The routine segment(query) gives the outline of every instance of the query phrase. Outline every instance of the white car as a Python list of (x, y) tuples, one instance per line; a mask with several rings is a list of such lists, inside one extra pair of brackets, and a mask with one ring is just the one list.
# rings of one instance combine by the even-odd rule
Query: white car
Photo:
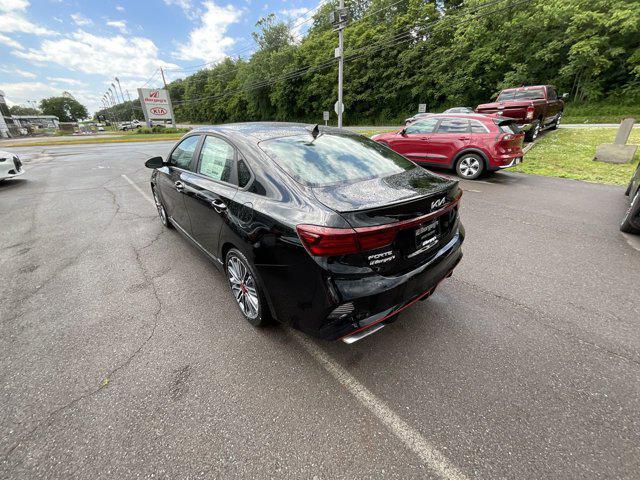
[(0, 181), (7, 178), (11, 178), (20, 175), (24, 173), (24, 170), (22, 166), (22, 163), (17, 155), (12, 153), (0, 150)]

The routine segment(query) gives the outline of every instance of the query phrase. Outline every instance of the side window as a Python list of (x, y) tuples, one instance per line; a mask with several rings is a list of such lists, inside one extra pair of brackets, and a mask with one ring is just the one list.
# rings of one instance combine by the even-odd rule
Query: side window
[(437, 133), (469, 133), (469, 121), (465, 119), (453, 118), (446, 118), (441, 120), (438, 128)]
[(251, 179), (251, 173), (248, 167), (243, 159), (240, 159), (237, 164), (238, 187), (243, 188), (248, 184)]
[(437, 118), (429, 118), (431, 119), (422, 120), (414, 123), (406, 128), (406, 134), (422, 134), (433, 133), (438, 120)]
[(489, 130), (480, 122), (476, 120), (470, 120), (471, 130), (472, 133), (489, 133)]
[(199, 167), (198, 172), (213, 179), (226, 182), (230, 182), (232, 168), (234, 160), (235, 152), (233, 147), (225, 141), (217, 137), (210, 136), (206, 136), (201, 149)]
[(548, 96), (548, 100), (557, 100), (557, 93), (555, 89), (550, 87), (549, 87), (547, 92)]
[(170, 157), (170, 164), (179, 168), (185, 169), (189, 169), (190, 163), (201, 136), (195, 135), (186, 138), (175, 148)]

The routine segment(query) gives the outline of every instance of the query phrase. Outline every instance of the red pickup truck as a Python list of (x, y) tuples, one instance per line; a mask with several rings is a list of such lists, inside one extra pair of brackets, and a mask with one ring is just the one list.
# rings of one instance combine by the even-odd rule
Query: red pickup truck
[(550, 85), (537, 85), (502, 90), (494, 103), (481, 104), (476, 107), (475, 112), (482, 114), (494, 114), (515, 119), (517, 124), (526, 131), (525, 141), (531, 141), (536, 139), (541, 130), (548, 128), (555, 129), (560, 123), (564, 108), (564, 101), (569, 95), (565, 93), (559, 98), (556, 88)]

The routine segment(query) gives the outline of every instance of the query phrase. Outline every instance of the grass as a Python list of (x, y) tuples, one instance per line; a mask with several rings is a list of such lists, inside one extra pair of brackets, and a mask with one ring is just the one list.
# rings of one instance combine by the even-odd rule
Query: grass
[[(605, 143), (612, 143), (616, 133), (616, 129), (608, 128), (590, 128), (588, 129), (562, 129), (548, 132), (541, 137), (530, 151), (526, 154), (524, 163), (510, 170), (531, 174), (574, 179), (607, 184), (627, 185), (636, 167), (639, 155), (637, 152), (633, 163), (625, 164), (612, 164), (593, 161), (596, 146)], [(640, 129), (633, 129), (628, 144), (640, 144)]]
[(605, 103), (574, 104), (570, 102), (566, 105), (562, 121), (564, 124), (579, 123), (619, 123), (625, 118), (632, 117), (640, 121), (640, 102), (631, 104), (622, 105), (612, 100), (609, 100)]
[(173, 133), (171, 134), (128, 134), (112, 135), (106, 134), (102, 136), (90, 137), (84, 137), (80, 136), (71, 138), (59, 138), (51, 137), (33, 138), (33, 140), (21, 141), (8, 141), (0, 142), (0, 148), (11, 147), (42, 146), (64, 145), (87, 144), (124, 143), (158, 141), (167, 141), (180, 139), (185, 133)]

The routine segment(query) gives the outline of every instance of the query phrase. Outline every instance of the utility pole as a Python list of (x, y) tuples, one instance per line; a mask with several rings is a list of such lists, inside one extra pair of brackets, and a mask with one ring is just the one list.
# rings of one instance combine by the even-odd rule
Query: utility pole
[(160, 67), (160, 72), (162, 77), (164, 88), (167, 89), (167, 85), (163, 69), (164, 68)]
[(344, 61), (344, 35), (343, 31), (346, 26), (347, 20), (347, 13), (344, 0), (340, 0), (338, 11), (329, 13), (329, 18), (334, 27), (334, 30), (338, 30), (338, 39), (339, 43), (338, 47), (335, 51), (335, 57), (338, 58), (338, 100), (335, 106), (335, 110), (338, 118), (338, 128), (342, 129), (343, 123), (343, 112), (344, 108), (343, 99), (343, 83)]

